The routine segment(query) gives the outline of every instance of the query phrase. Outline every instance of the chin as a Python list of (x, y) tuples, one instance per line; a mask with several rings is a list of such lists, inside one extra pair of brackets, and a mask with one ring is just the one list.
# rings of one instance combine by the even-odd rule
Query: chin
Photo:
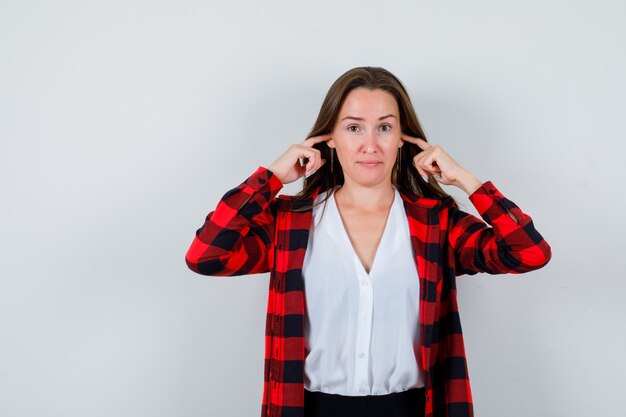
[[(386, 177), (382, 175), (361, 175), (352, 177), (353, 181), (361, 185), (366, 186), (373, 186), (378, 185), (386, 181)], [(389, 177), (389, 182), (391, 180)]]

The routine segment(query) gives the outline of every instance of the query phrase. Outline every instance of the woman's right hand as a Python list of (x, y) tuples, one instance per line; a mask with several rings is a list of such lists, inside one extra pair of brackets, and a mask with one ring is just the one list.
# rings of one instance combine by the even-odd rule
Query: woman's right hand
[[(293, 144), (278, 158), (267, 168), (284, 184), (288, 184), (297, 180), (304, 175), (310, 175), (322, 166), (327, 161), (321, 158), (321, 151), (312, 147), (317, 143), (329, 140), (331, 137), (331, 133), (322, 135), (311, 137), (298, 144)], [(301, 157), (308, 158), (308, 162), (305, 166), (301, 166), (299, 160)]]

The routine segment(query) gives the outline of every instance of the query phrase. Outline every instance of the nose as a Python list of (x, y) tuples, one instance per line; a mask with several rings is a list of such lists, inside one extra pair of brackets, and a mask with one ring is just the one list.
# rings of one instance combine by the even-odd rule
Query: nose
[(366, 135), (366, 139), (363, 145), (363, 148), (364, 152), (368, 153), (372, 153), (375, 151), (376, 147), (376, 143), (374, 134), (370, 133)]

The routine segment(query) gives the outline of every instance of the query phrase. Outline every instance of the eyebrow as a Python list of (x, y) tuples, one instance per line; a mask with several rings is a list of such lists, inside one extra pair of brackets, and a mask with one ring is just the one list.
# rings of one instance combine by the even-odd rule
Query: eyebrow
[[(347, 116), (340, 120), (342, 121), (348, 119), (358, 120), (361, 121), (366, 120), (363, 118), (355, 117), (351, 116)], [(389, 114), (379, 118), (379, 120), (382, 120), (389, 117), (392, 117), (397, 119), (395, 115)]]

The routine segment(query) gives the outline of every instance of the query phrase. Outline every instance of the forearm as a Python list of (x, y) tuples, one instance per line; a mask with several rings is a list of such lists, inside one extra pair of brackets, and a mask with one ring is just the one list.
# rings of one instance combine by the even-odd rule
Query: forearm
[(479, 188), (481, 187), (482, 183), (478, 178), (469, 172), (464, 170), (457, 176), (457, 181), (458, 187), (465, 191), (469, 195), (470, 195)]

